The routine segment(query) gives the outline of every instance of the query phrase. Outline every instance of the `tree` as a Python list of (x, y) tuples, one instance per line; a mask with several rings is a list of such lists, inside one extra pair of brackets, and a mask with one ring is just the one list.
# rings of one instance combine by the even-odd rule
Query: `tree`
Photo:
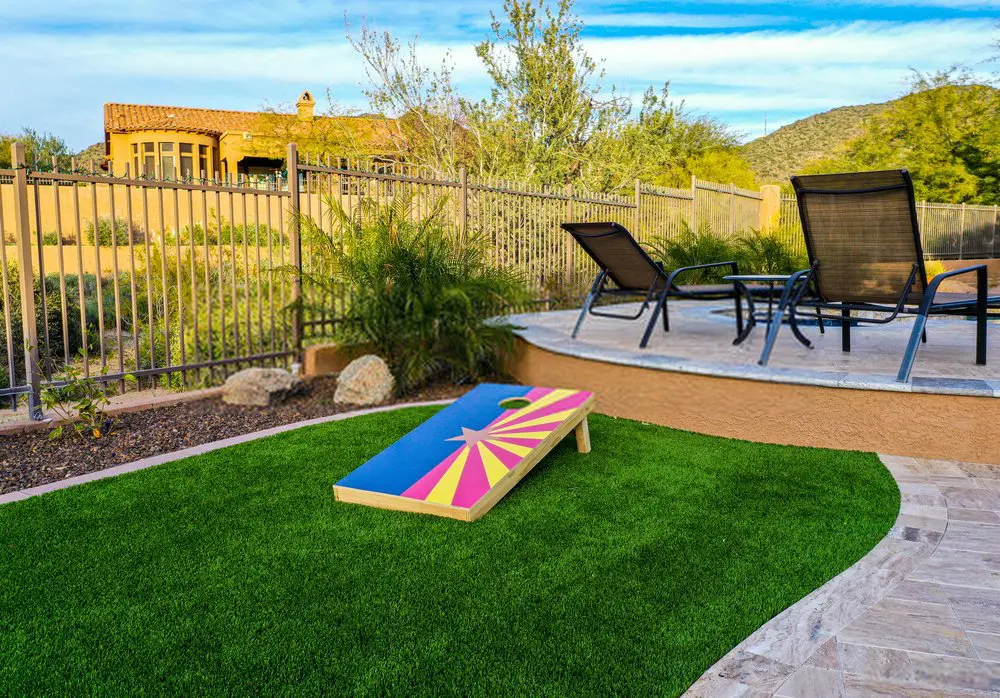
[(52, 157), (56, 157), (61, 168), (68, 168), (71, 161), (71, 154), (63, 139), (45, 132), (39, 132), (30, 128), (23, 128), (19, 134), (0, 134), (0, 168), (11, 168), (11, 145), (15, 142), (19, 142), (25, 145), (25, 160), (29, 166), (41, 169), (51, 167)]
[(912, 173), (917, 198), (942, 202), (1000, 204), (1000, 91), (987, 85), (977, 84), (969, 73), (958, 69), (950, 69), (932, 75), (914, 73), (909, 94), (888, 109), (869, 120), (860, 136), (849, 143), (842, 154), (814, 163), (807, 169), (811, 172), (897, 168), (905, 167)]
[(491, 12), (491, 37), (477, 45), (476, 51), (493, 83), (490, 98), (469, 106), (470, 127), (489, 153), (490, 160), (482, 162), (481, 169), (495, 168), (522, 178), (546, 184), (562, 184), (579, 178), (592, 154), (589, 147), (592, 141), (617, 130), (630, 111), (630, 104), (612, 90), (606, 99), (602, 94), (603, 73), (582, 47), (580, 36), (582, 25), (572, 12), (572, 0), (560, 0), (554, 9), (541, 0), (504, 0), (504, 21)]
[(452, 65), (450, 55), (446, 55), (438, 69), (433, 71), (422, 65), (417, 56), (417, 41), (413, 40), (404, 47), (387, 32), (380, 34), (363, 25), (357, 37), (348, 36), (348, 40), (363, 60), (370, 86), (365, 92), (375, 116), (380, 122), (390, 154), (419, 166), (436, 177), (456, 179), (460, 168), (469, 163), (468, 131), (463, 127), (464, 109), (452, 83)]
[(753, 172), (737, 149), (738, 141), (736, 134), (717, 121), (708, 117), (692, 115), (685, 110), (683, 102), (677, 103), (670, 99), (669, 84), (665, 84), (658, 93), (650, 87), (644, 95), (638, 119), (624, 121), (615, 129), (599, 135), (594, 142), (594, 154), (584, 174), (584, 180), (591, 189), (612, 190), (629, 186), (636, 179), (656, 185), (678, 187), (689, 186), (692, 175), (715, 181), (730, 182), (749, 188), (755, 185)]

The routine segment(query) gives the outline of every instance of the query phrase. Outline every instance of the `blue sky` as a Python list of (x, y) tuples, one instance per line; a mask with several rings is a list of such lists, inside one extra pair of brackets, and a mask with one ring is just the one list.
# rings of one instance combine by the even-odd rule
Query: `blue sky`
[[(4, 99), (0, 101), (0, 133), (29, 126), (61, 135), (75, 149), (103, 139), (102, 103), (111, 101), (242, 109), (293, 101), (303, 89), (330, 93), (340, 107), (364, 109), (364, 71), (345, 38), (344, 14), (355, 28), (364, 20), (403, 39), (418, 35), (421, 56), (435, 65), (449, 48), (454, 58), (456, 81), (464, 94), (484, 95), (487, 81), (472, 48), (488, 31), (489, 10), (501, 10), (503, 0), (266, 0), (170, 0), (0, 0), (0, 63), (3, 67)], [(766, 114), (770, 130), (815, 112), (842, 105), (886, 100), (902, 93), (910, 68), (931, 72), (960, 62), (985, 76), (1000, 66), (985, 63), (990, 43), (1000, 37), (1000, 3), (996, 0), (743, 0), (602, 2), (578, 0), (577, 11), (586, 25), (584, 39), (587, 50), (604, 64), (608, 83), (637, 96), (649, 85), (671, 81), (672, 94), (694, 112), (716, 116), (750, 138), (762, 134)]]

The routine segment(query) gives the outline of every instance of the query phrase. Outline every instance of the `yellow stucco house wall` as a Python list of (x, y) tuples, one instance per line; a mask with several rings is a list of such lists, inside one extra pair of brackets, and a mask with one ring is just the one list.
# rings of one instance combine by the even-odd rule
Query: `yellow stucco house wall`
[(308, 90), (298, 98), (296, 113), (253, 112), (150, 105), (109, 103), (104, 105), (105, 141), (108, 169), (118, 176), (127, 174), (168, 179), (236, 179), (248, 176), (270, 174), (283, 167), (287, 142), (300, 142), (300, 151), (329, 153), (364, 150), (369, 154), (377, 154), (388, 150), (385, 120), (374, 117), (328, 117), (315, 115), (315, 100)]

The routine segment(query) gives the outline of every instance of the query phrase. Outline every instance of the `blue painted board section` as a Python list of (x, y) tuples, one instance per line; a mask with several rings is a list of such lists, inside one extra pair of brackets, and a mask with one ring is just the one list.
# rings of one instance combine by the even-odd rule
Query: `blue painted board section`
[(339, 486), (394, 495), (399, 495), (464, 444), (459, 441), (447, 441), (450, 437), (462, 436), (462, 427), (478, 430), (487, 426), (505, 411), (498, 403), (506, 399), (522, 397), (532, 390), (532, 386), (481, 384), (336, 483)]

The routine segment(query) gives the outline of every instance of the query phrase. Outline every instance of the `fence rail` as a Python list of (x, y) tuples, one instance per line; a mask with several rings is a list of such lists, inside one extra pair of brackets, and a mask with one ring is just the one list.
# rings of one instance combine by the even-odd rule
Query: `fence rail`
[[(300, 356), (304, 344), (332, 333), (343, 319), (349, 298), (344, 287), (317, 298), (318, 289), (302, 288), (302, 273), (314, 270), (315, 254), (299, 237), (299, 215), (310, 217), (336, 241), (341, 232), (336, 208), (352, 216), (365, 201), (384, 203), (405, 195), (414, 219), (439, 209), (450, 232), (460, 239), (482, 239), (493, 264), (519, 270), (539, 301), (582, 294), (596, 271), (592, 262), (559, 226), (566, 221), (619, 221), (643, 243), (677, 235), (686, 228), (709, 228), (719, 235), (733, 235), (752, 228), (773, 230), (794, 247), (804, 247), (793, 199), (782, 198), (776, 186), (758, 192), (692, 178), (690, 188), (664, 188), (636, 182), (627, 192), (607, 193), (540, 187), (505, 181), (476, 181), (462, 173), (452, 181), (434, 178), (405, 163), (299, 160), (295, 146), (289, 145), (287, 175), (205, 181), (157, 180), (95, 172), (34, 171), (25, 165), (23, 146), (12, 146), (14, 169), (0, 170), (0, 297), (5, 354), (0, 357), (0, 399), (12, 408), (27, 396), (31, 415), (39, 417), (39, 393), (67, 364), (126, 390), (125, 375), (136, 376), (139, 386), (193, 387), (220, 382), (233, 371), (252, 365), (288, 365)], [(921, 204), (919, 209), (927, 254), (942, 257), (996, 256), (1000, 251), (997, 207)], [(291, 301), (305, 297), (302, 311)]]

